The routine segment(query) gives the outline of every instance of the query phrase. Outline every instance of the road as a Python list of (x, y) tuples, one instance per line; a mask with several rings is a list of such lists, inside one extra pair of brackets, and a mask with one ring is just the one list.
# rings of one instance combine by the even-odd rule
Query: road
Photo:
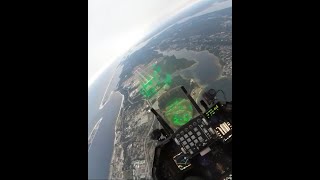
[(146, 147), (146, 142), (151, 139), (148, 138), (150, 138), (149, 135), (152, 129), (153, 125), (155, 121), (155, 117), (153, 115), (152, 122), (152, 123), (147, 134), (144, 139), (144, 150), (147, 167), (146, 170), (146, 174), (148, 175), (152, 174), (149, 172), (149, 163), (152, 163), (149, 161), (148, 154), (148, 149)]

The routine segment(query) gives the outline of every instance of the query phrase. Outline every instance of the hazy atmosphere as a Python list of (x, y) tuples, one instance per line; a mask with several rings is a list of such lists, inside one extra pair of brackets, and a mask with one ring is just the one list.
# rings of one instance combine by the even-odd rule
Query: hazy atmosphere
[(94, 79), (100, 71), (110, 65), (114, 59), (122, 54), (145, 36), (160, 23), (174, 15), (180, 10), (196, 2), (198, 0), (122, 0), (118, 1), (106, 0), (89, 0), (88, 3), (88, 83)]
[(132, 179), (185, 180), (192, 176), (203, 180), (220, 179), (232, 179), (232, 45), (232, 0), (125, 0), (115, 1), (89, 0), (88, 95), (88, 179), (92, 180), (113, 179)]

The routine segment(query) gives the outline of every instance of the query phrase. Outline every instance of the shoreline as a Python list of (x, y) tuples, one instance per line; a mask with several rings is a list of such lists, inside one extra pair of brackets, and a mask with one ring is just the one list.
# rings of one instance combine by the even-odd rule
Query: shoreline
[(104, 101), (106, 98), (107, 93), (109, 90), (110, 85), (114, 78), (114, 76), (116, 73), (118, 68), (116, 68), (112, 74), (112, 76), (109, 82), (104, 94), (102, 99), (100, 103), (99, 110), (103, 109), (103, 108), (109, 101), (110, 97), (113, 93), (113, 89), (111, 92), (107, 98), (108, 98), (104, 103)]
[(116, 129), (117, 125), (120, 121), (120, 117), (119, 119), (120, 113), (123, 107), (124, 95), (122, 94), (118, 91), (115, 92), (121, 94), (122, 98), (121, 106), (120, 106), (117, 118), (115, 123), (114, 130), (114, 136), (115, 134), (114, 138), (113, 147), (111, 160), (109, 164), (110, 164), (109, 169), (108, 175), (109, 173), (108, 179), (111, 179), (112, 177), (111, 173), (113, 169), (112, 162), (114, 161), (115, 149), (116, 141), (117, 133)]

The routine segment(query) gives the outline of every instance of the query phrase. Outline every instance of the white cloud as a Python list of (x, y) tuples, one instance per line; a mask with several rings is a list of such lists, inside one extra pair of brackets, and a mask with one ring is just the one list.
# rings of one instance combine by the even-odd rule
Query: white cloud
[(112, 63), (115, 58), (128, 50), (148, 33), (152, 27), (150, 26), (160, 19), (169, 18), (169, 15), (174, 15), (177, 10), (191, 3), (193, 3), (198, 0), (89, 0), (88, 3), (88, 80), (94, 79), (95, 74)]

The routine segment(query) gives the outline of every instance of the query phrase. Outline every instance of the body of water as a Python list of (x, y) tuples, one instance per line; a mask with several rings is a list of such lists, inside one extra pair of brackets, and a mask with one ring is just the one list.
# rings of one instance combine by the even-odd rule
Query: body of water
[(118, 92), (112, 94), (109, 101), (102, 110), (102, 120), (88, 152), (88, 179), (106, 179), (109, 175), (109, 169), (113, 151), (113, 147), (115, 134), (114, 129), (116, 120), (118, 116), (122, 101), (123, 96)]
[[(213, 54), (207, 51), (195, 51), (183, 49), (181, 50), (157, 51), (161, 54), (167, 56), (171, 56), (173, 55), (177, 58), (183, 58), (196, 61), (196, 64), (184, 70), (180, 71), (180, 74), (184, 77), (188, 79), (195, 79), (202, 85), (208, 88), (208, 89), (212, 88), (216, 90), (220, 89), (224, 91), (228, 101), (232, 100), (232, 77), (221, 77), (222, 70), (222, 66), (219, 62), (219, 58)], [(219, 99), (224, 100), (223, 95), (222, 97), (220, 93), (218, 96)]]
[(88, 91), (88, 137), (94, 126), (101, 117), (104, 108), (100, 110), (100, 106), (102, 101), (104, 97), (108, 99), (112, 91), (116, 89), (117, 84), (119, 80), (119, 75), (121, 74), (122, 68), (123, 67), (114, 68), (118, 66), (117, 65), (117, 64), (113, 64), (105, 70), (89, 88)]
[[(106, 179), (109, 175), (109, 169), (113, 151), (113, 147), (115, 134), (114, 130), (115, 124), (119, 111), (121, 107), (123, 96), (118, 92), (114, 92), (114, 91), (119, 80), (119, 76), (123, 67), (116, 68), (118, 64), (114, 63), (104, 71), (88, 89), (88, 137), (97, 122), (102, 118), (101, 122), (92, 142), (88, 151), (88, 179)], [(109, 100), (101, 109), (100, 106), (104, 96)]]

